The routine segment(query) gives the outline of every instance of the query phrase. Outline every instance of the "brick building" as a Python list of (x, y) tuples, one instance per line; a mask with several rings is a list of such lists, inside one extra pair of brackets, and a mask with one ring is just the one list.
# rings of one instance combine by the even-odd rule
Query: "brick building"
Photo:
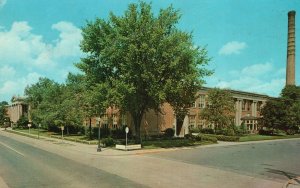
[(12, 126), (17, 123), (18, 120), (23, 116), (27, 116), (28, 114), (28, 106), (25, 101), (25, 99), (26, 98), (22, 97), (13, 96), (11, 100), (12, 103), (11, 104), (7, 106), (7, 114), (10, 119), (11, 124)]
[[(266, 102), (270, 97), (266, 95), (234, 90), (229, 90), (232, 96), (235, 103), (235, 117), (234, 121), (235, 125), (240, 125), (244, 123), (249, 131), (254, 132), (258, 131), (258, 119), (261, 117), (260, 113), (261, 109)], [(142, 120), (141, 129), (141, 135), (152, 135), (159, 134), (168, 128), (172, 128), (177, 131), (177, 126), (176, 117), (172, 108), (169, 103), (165, 103), (161, 108), (161, 113), (151, 110), (145, 113)], [(188, 133), (190, 128), (209, 128), (214, 126), (209, 124), (202, 119), (200, 115), (202, 110), (206, 107), (207, 103), (207, 95), (210, 88), (204, 87), (198, 92), (199, 96), (196, 100), (191, 106), (188, 113), (184, 119), (183, 125), (180, 131), (180, 137)], [(107, 113), (100, 118), (102, 119), (92, 118), (91, 120), (92, 126), (97, 126), (100, 121), (101, 123), (101, 127), (105, 127), (113, 129), (123, 126), (127, 126), (134, 132), (133, 122), (132, 119), (128, 113), (122, 113), (117, 109), (113, 109), (109, 108), (106, 112)], [(86, 120), (84, 125), (89, 126), (89, 120)]]

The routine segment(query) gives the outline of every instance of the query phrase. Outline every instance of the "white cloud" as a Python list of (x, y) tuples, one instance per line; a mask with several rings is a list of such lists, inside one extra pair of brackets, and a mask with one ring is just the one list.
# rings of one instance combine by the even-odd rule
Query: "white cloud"
[(222, 55), (228, 55), (235, 54), (239, 54), (241, 50), (245, 49), (247, 46), (248, 45), (244, 42), (233, 41), (226, 43), (224, 46), (223, 45), (219, 51), (219, 54)]
[(6, 65), (5, 65), (1, 67), (0, 68), (0, 76), (1, 74), (0, 80), (2, 80), (6, 78), (6, 79), (9, 78), (13, 78), (15, 76), (16, 72), (14, 68), (10, 66)]
[(0, 0), (0, 8), (4, 6), (6, 4), (7, 0)]
[(82, 55), (79, 45), (82, 38), (81, 34), (81, 30), (69, 22), (64, 21), (56, 23), (51, 26), (51, 29), (59, 31), (59, 34), (56, 40), (49, 42), (44, 41), (44, 36), (33, 33), (34, 29), (25, 21), (14, 22), (10, 28), (4, 28), (0, 29), (0, 72), (1, 76), (0, 89), (1, 97), (5, 95), (5, 100), (9, 100), (13, 94), (14, 95), (22, 93), (26, 85), (36, 82), (41, 75), (46, 76), (57, 81), (63, 81), (66, 77), (67, 73), (74, 70), (73, 63), (78, 61)]
[(2, 87), (0, 87), (0, 94), (5, 94), (9, 93), (11, 98), (14, 95), (19, 95), (19, 94), (23, 95), (24, 90), (26, 86), (32, 84), (36, 83), (41, 75), (35, 72), (33, 72), (28, 74), (24, 77), (19, 78), (14, 80), (15, 79), (8, 80), (3, 83)]
[(56, 24), (54, 24), (52, 25), (52, 29), (55, 29), (59, 31), (60, 33), (59, 38), (60, 36), (60, 40), (57, 41), (56, 46), (54, 50), (54, 55), (57, 57), (61, 57), (65, 56), (76, 55), (81, 53), (80, 50), (79, 43), (81, 40), (82, 39), (81, 30), (73, 25), (72, 23), (66, 22), (60, 22)]
[(270, 95), (271, 96), (278, 96), (284, 86), (285, 82), (285, 73), (283, 68), (276, 70), (271, 62), (268, 62), (260, 64), (256, 64), (249, 66), (243, 68), (239, 70), (233, 70), (229, 72), (233, 79), (229, 81), (228, 77), (224, 79), (219, 78), (218, 82), (214, 82), (216, 87), (233, 89), (245, 91)]
[(254, 76), (258, 76), (262, 75), (267, 74), (272, 71), (273, 67), (271, 63), (269, 62), (265, 62), (267, 63), (260, 64), (256, 64), (246, 67), (242, 69), (241, 74), (246, 75)]

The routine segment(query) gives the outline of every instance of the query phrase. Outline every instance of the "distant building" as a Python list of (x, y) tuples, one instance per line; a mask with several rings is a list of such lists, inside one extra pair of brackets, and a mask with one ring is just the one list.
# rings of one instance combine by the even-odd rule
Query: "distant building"
[(22, 97), (13, 96), (11, 100), (12, 103), (11, 104), (7, 106), (7, 114), (10, 119), (11, 125), (12, 125), (16, 124), (19, 119), (23, 116), (28, 116), (28, 104), (26, 104), (25, 99), (26, 98)]

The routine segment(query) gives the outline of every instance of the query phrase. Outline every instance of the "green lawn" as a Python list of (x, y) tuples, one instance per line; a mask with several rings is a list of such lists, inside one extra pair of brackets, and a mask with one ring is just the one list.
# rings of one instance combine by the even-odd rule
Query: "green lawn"
[(300, 138), (300, 135), (298, 134), (296, 135), (276, 135), (272, 136), (262, 135), (249, 135), (240, 137), (240, 142), (254, 141), (267, 140), (281, 139), (296, 138)]
[[(28, 136), (33, 138), (37, 138), (38, 136), (38, 131), (40, 136), (49, 137), (57, 138), (59, 139), (61, 138), (61, 134), (59, 133), (49, 132), (48, 130), (40, 129), (41, 130), (35, 129), (30, 129), (30, 136), (29, 133), (29, 129), (14, 129), (13, 131), (21, 132), (27, 134), (24, 136)], [(90, 140), (85, 136), (83, 135), (68, 135), (64, 134), (64, 139), (67, 140), (71, 141), (84, 143), (89, 144), (96, 144), (98, 143), (98, 139)]]
[(186, 139), (182, 139), (174, 140), (176, 139), (171, 139), (169, 140), (162, 140), (148, 141), (144, 141), (142, 142), (143, 148), (147, 149), (164, 148), (180, 147), (197, 146), (202, 145), (213, 144), (213, 142), (207, 141), (194, 141)]

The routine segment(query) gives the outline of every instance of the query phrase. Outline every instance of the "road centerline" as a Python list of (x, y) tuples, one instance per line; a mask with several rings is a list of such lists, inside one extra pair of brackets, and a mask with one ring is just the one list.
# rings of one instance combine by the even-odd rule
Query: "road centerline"
[(22, 153), (7, 145), (1, 142), (0, 143), (0, 144), (9, 149), (15, 152), (24, 157), (26, 156)]

